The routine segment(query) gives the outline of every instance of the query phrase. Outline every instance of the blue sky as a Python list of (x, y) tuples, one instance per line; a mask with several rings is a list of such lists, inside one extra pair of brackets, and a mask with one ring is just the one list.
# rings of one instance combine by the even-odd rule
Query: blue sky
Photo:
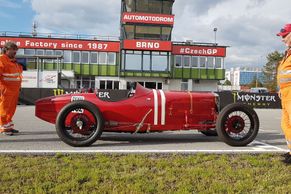
[[(230, 46), (227, 50), (226, 67), (239, 66), (246, 66), (263, 65), (267, 54), (276, 50), (283, 51), (285, 48), (280, 39), (275, 35), (284, 24), (291, 22), (290, 0), (175, 0), (173, 11), (175, 15), (175, 23), (172, 37), (173, 41), (181, 41), (192, 40), (195, 42), (214, 42), (214, 34), (213, 29), (218, 27), (217, 34), (217, 44), (224, 45)], [(109, 36), (119, 36), (120, 6), (120, 0), (30, 0), (0, 0), (0, 31), (28, 32), (32, 32), (32, 24), (34, 20), (38, 25), (37, 32), (48, 33), (81, 34)]]
[(12, 1), (4, 0), (0, 0), (0, 11), (1, 9), (0, 16), (1, 19), (0, 24), (0, 31), (5, 31), (26, 32), (30, 32), (32, 23), (35, 13), (32, 9), (31, 3), (29, 1), (17, 0)]

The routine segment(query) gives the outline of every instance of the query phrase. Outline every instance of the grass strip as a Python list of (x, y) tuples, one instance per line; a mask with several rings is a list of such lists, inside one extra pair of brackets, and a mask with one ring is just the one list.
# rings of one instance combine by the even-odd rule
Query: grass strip
[(226, 193), (286, 193), (291, 190), (291, 165), (287, 166), (281, 162), (282, 156), (274, 154), (261, 154), (227, 155), (205, 154), (186, 155), (180, 154), (132, 154), (128, 155), (114, 154), (101, 154), (91, 155), (71, 154), (67, 155), (61, 154), (57, 154), (52, 156), (34, 156), (30, 155), (26, 156), (16, 155), (0, 155), (0, 193), (113, 193)]

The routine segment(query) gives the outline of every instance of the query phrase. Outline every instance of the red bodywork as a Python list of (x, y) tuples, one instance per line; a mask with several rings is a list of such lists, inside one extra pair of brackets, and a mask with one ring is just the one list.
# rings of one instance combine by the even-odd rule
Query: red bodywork
[(98, 93), (91, 93), (69, 94), (53, 97), (44, 98), (37, 101), (35, 112), (36, 116), (48, 122), (55, 124), (57, 116), (63, 107), (72, 101), (81, 100), (89, 101), (99, 108), (99, 110), (105, 122), (103, 131), (112, 132), (148, 132), (172, 130), (186, 130), (191, 129), (206, 130), (211, 128), (215, 128), (215, 124), (218, 113), (218, 109), (217, 104), (218, 98), (215, 93), (207, 92), (203, 92), (197, 93), (193, 92), (167, 91), (147, 89), (138, 84), (137, 85), (134, 95), (125, 99), (114, 102), (110, 102), (102, 100), (98, 97)]

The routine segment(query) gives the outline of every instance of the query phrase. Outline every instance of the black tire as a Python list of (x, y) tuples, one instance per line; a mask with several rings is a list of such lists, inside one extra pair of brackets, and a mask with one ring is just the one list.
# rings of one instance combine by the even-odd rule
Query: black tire
[[(104, 127), (104, 120), (98, 108), (93, 103), (86, 101), (75, 101), (68, 104), (62, 108), (57, 117), (56, 122), (56, 130), (58, 135), (62, 141), (69, 145), (76, 147), (80, 147), (89, 146), (95, 142), (101, 135)], [(71, 128), (66, 126), (66, 119), (69, 114), (71, 114), (72, 111), (76, 110), (80, 110), (80, 109), (88, 111), (92, 116), (95, 120), (95, 122), (94, 126), (90, 128), (90, 134), (84, 137), (80, 137), (76, 138), (69, 134), (70, 129)]]
[(220, 112), (216, 123), (216, 127), (219, 138), (227, 144), (233, 146), (245, 146), (252, 142), (256, 137), (258, 133), (259, 127), (259, 120), (257, 115), (255, 111), (250, 107), (246, 105), (238, 103), (234, 103), (228, 105)]
[(207, 130), (201, 130), (200, 132), (205, 135), (208, 136), (218, 136), (216, 129), (209, 129)]

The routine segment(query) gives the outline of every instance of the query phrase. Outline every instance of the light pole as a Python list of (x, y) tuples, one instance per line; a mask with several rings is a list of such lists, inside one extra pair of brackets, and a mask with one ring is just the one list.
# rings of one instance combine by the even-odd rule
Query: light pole
[(214, 33), (214, 41), (215, 45), (217, 45), (216, 40), (216, 33), (218, 29), (216, 27), (213, 29)]
[(256, 69), (256, 86), (255, 86), (257, 89), (258, 85), (258, 69)]

